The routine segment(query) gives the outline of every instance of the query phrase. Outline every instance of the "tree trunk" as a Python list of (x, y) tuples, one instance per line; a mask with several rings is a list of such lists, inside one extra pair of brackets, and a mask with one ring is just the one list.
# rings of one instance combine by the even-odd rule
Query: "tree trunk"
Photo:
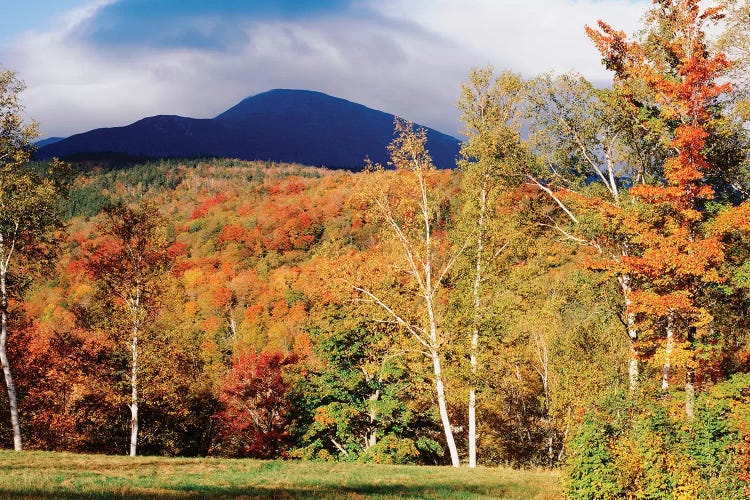
[(630, 298), (631, 292), (630, 275), (622, 275), (618, 277), (624, 299), (626, 320), (626, 330), (629, 341), (629, 362), (628, 366), (629, 384), (630, 391), (633, 392), (638, 389), (639, 375), (639, 366), (638, 351), (636, 345), (638, 339), (638, 335), (636, 325), (635, 315), (629, 311), (632, 302)]
[(451, 459), (451, 463), (453, 467), (459, 467), (460, 463), (451, 425), (447, 409), (440, 359), (437, 351), (434, 350), (430, 353), (433, 361), (433, 366), (439, 411), (444, 432)]
[(476, 445), (476, 393), (478, 342), (479, 338), (480, 290), (482, 276), (483, 240), (487, 193), (486, 185), (483, 185), (480, 194), (480, 200), (477, 243), (477, 250), (475, 268), (475, 274), (473, 286), (473, 323), (470, 346), (470, 361), (471, 377), (469, 395), (468, 420), (469, 433), (468, 437), (469, 453), (469, 468), (475, 468), (477, 461), (476, 456), (477, 452)]
[(468, 436), (469, 452), (469, 468), (475, 468), (477, 463), (476, 456), (476, 388), (472, 385), (469, 394), (468, 421), (469, 432)]
[(685, 410), (688, 418), (693, 419), (695, 415), (695, 388), (694, 384), (695, 372), (695, 356), (694, 351), (695, 327), (690, 326), (688, 330), (688, 341), (691, 354), (686, 369), (685, 394)]
[(380, 389), (378, 389), (368, 397), (369, 407), (368, 414), (370, 422), (370, 428), (367, 433), (365, 451), (377, 444), (377, 411), (376, 404), (379, 399), (380, 393)]
[(7, 354), (7, 300), (6, 271), (0, 272), (0, 316), (1, 320), (0, 335), (0, 363), (2, 367), (8, 393), (12, 429), (13, 435), (14, 451), (22, 451), (22, 444), (16, 391)]
[(131, 417), (130, 456), (136, 456), (137, 450), (137, 442), (139, 421), (138, 420), (138, 389), (137, 385), (138, 353), (137, 347), (138, 345), (138, 326), (133, 326), (132, 347), (131, 384), (131, 406), (130, 404)]
[(674, 313), (670, 311), (667, 318), (666, 335), (665, 357), (663, 367), (661, 389), (666, 392), (669, 388), (669, 379), (671, 367), (671, 357), (674, 346), (674, 328), (673, 321)]

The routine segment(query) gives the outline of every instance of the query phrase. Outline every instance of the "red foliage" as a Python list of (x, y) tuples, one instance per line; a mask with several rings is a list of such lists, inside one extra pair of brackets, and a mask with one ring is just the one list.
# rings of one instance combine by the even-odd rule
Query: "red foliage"
[(239, 243), (244, 242), (248, 236), (248, 231), (243, 227), (239, 225), (226, 225), (222, 230), (219, 236), (219, 241), (222, 243), (232, 242)]
[(292, 178), (287, 185), (285, 189), (286, 194), (299, 194), (304, 190), (305, 186), (302, 182), (297, 181)]
[[(634, 233), (639, 235), (640, 254), (609, 263), (611, 268), (617, 272), (639, 278), (643, 286), (633, 294), (631, 311), (659, 318), (677, 310), (693, 318), (706, 314), (694, 302), (698, 291), (706, 282), (720, 283), (722, 279), (718, 271), (725, 258), (724, 247), (717, 236), (704, 233), (701, 228), (703, 214), (699, 208), (703, 202), (714, 198), (714, 191), (705, 181), (706, 174), (717, 167), (706, 158), (706, 141), (710, 132), (711, 108), (720, 95), (731, 90), (727, 84), (717, 83), (729, 65), (723, 53), (711, 56), (706, 48), (703, 25), (720, 17), (717, 9), (699, 10), (699, 0), (657, 1), (660, 16), (670, 19), (668, 26), (653, 34), (655, 38), (648, 44), (628, 41), (623, 33), (600, 21), (598, 30), (587, 27), (587, 32), (601, 53), (608, 68), (615, 72), (615, 82), (638, 79), (649, 87), (659, 104), (660, 116), (665, 123), (676, 123), (670, 144), (676, 155), (667, 159), (664, 165), (664, 185), (638, 185), (630, 189), (630, 194), (653, 206), (659, 205), (661, 216), (657, 218), (631, 218), (628, 222)], [(664, 51), (654, 50), (655, 45), (663, 46), (670, 56), (665, 58)]]
[(175, 259), (181, 256), (187, 256), (189, 252), (188, 246), (184, 243), (180, 242), (174, 242), (166, 249), (168, 259)]
[(217, 206), (225, 201), (226, 201), (226, 196), (222, 193), (217, 194), (217, 195), (202, 202), (201, 205), (192, 212), (190, 218), (192, 220), (200, 218), (207, 214), (210, 209)]
[(279, 352), (263, 352), (259, 354), (251, 352), (233, 358), (233, 367), (227, 375), (221, 388), (219, 398), (224, 410), (215, 415), (219, 425), (214, 447), (223, 453), (238, 456), (260, 458), (274, 458), (282, 455), (289, 438), (289, 426), (291, 417), (290, 404), (286, 397), (290, 384), (284, 381), (283, 370), (285, 366), (297, 363), (298, 359), (296, 354), (284, 355)]

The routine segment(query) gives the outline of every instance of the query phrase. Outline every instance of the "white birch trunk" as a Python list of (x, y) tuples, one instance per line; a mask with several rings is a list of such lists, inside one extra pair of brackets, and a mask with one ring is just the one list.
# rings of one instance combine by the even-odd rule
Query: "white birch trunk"
[(7, 293), (6, 278), (7, 272), (5, 268), (0, 271), (0, 319), (1, 323), (0, 330), (0, 362), (3, 371), (9, 399), (10, 413), (14, 447), (15, 451), (22, 451), (22, 443), (16, 391), (7, 354), (7, 336), (8, 332), (7, 325)]
[(0, 280), (2, 291), (2, 305), (0, 313), (1, 318), (0, 341), (0, 362), (3, 371), (8, 394), (14, 447), (15, 451), (22, 451), (22, 443), (16, 390), (11, 371), (6, 349), (7, 341), (7, 298), (6, 291), (5, 272), (1, 273)]
[(438, 352), (433, 350), (431, 353), (438, 402), (439, 412), (444, 430), (445, 436), (451, 459), (451, 463), (453, 467), (459, 467), (460, 463), (451, 425), (450, 419), (448, 414), (443, 381), (442, 376), (441, 363), (439, 357)]
[(477, 464), (476, 455), (477, 455), (476, 438), (476, 388), (472, 385), (469, 392), (469, 402), (468, 415), (469, 433), (468, 437), (469, 445), (469, 468), (475, 468)]
[(481, 187), (480, 200), (477, 243), (477, 251), (475, 269), (475, 277), (473, 285), (473, 300), (474, 314), (470, 345), (470, 363), (471, 377), (469, 393), (468, 418), (469, 433), (468, 437), (469, 453), (469, 468), (475, 468), (477, 463), (476, 415), (476, 393), (477, 361), (479, 337), (478, 327), (480, 310), (480, 288), (482, 276), (483, 240), (485, 221), (487, 191), (486, 184)]
[(132, 352), (131, 379), (131, 403), (130, 407), (131, 415), (131, 426), (130, 445), (129, 456), (136, 456), (137, 452), (138, 426), (139, 428), (138, 411), (138, 387), (137, 383), (138, 365), (138, 326), (134, 324), (133, 331), (132, 342), (131, 346)]
[[(436, 390), (438, 401), (439, 411), (451, 460), (452, 467), (459, 467), (460, 463), (447, 408), (444, 385), (442, 377), (442, 371), (438, 348), (439, 342), (438, 343), (437, 327), (432, 302), (431, 295), (425, 296), (430, 327), (430, 354), (432, 359)], [(429, 274), (429, 265), (427, 265), (428, 272)]]
[[(0, 233), (0, 255), (3, 259), (0, 262), (0, 362), (3, 372), (9, 399), (9, 405), (14, 446), (15, 451), (22, 451), (22, 443), (17, 399), (17, 395), (7, 354), (7, 342), (8, 330), (7, 326), (8, 318), (7, 312), (8, 306), (7, 274), (15, 245), (15, 235), (6, 248), (5, 238)], [(17, 232), (19, 224), (16, 221), (15, 229)]]
[(377, 411), (376, 404), (379, 399), (380, 393), (379, 389), (369, 396), (369, 408), (368, 413), (370, 424), (370, 428), (367, 435), (365, 450), (367, 450), (377, 444)]
[(665, 357), (663, 367), (661, 389), (666, 392), (669, 388), (669, 379), (671, 367), (671, 357), (674, 347), (674, 337), (673, 312), (670, 311), (667, 318), (666, 335)]
[(626, 328), (629, 341), (629, 362), (628, 366), (629, 384), (630, 391), (633, 392), (638, 389), (639, 375), (639, 367), (638, 352), (636, 346), (638, 338), (635, 315), (628, 311), (632, 303), (630, 296), (631, 294), (630, 275), (622, 275), (617, 278), (621, 288), (625, 307), (626, 321)]

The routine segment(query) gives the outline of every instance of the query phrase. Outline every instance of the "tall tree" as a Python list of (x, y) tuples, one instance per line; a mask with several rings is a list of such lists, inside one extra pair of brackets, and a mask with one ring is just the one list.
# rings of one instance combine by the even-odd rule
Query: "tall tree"
[(465, 255), (472, 257), (471, 310), (469, 341), (470, 379), (468, 405), (469, 467), (475, 467), (477, 462), (476, 388), (478, 373), (478, 355), (480, 348), (480, 331), (485, 306), (483, 298), (489, 267), (506, 245), (495, 245), (501, 238), (488, 238), (488, 232), (495, 224), (493, 218), (495, 206), (502, 191), (518, 185), (523, 181), (524, 166), (528, 163), (528, 152), (522, 145), (520, 133), (521, 129), (520, 108), (523, 97), (521, 77), (506, 71), (494, 78), (491, 67), (472, 71), (468, 81), (463, 85), (459, 105), (465, 127), (464, 133), (468, 139), (462, 146), (459, 166), (463, 172), (463, 193), (467, 200), (464, 206), (464, 232), (468, 231), (471, 235), (471, 244)]
[[(624, 34), (599, 20), (599, 31), (587, 30), (604, 58), (605, 64), (614, 70), (616, 79), (636, 78), (644, 83), (654, 97), (661, 119), (669, 123), (667, 137), (670, 154), (663, 166), (663, 183), (656, 185), (639, 185), (630, 189), (630, 194), (646, 205), (645, 210), (630, 220), (639, 228), (641, 252), (618, 263), (619, 270), (642, 277), (642, 286), (634, 293), (630, 311), (663, 319), (666, 324), (666, 341), (662, 388), (668, 388), (672, 352), (675, 348), (677, 319), (681, 317), (683, 326), (680, 338), (690, 351), (694, 342), (691, 328), (704, 326), (711, 321), (710, 313), (696, 301), (702, 287), (722, 281), (717, 271), (724, 259), (724, 251), (718, 237), (704, 232), (701, 227), (706, 218), (703, 205), (714, 198), (715, 190), (707, 181), (708, 175), (722, 166), (710, 161), (707, 151), (721, 97), (731, 91), (728, 83), (719, 81), (730, 65), (723, 52), (711, 53), (707, 47), (705, 26), (721, 19), (721, 9), (714, 7), (701, 10), (698, 0), (659, 0), (647, 16), (647, 36), (643, 42), (627, 41)], [(688, 361), (686, 369), (686, 413), (692, 417), (694, 405), (694, 362)]]
[(93, 249), (86, 265), (104, 299), (112, 301), (112, 305), (119, 314), (119, 318), (129, 331), (130, 357), (130, 410), (131, 414), (129, 455), (135, 456), (137, 452), (139, 421), (139, 337), (153, 325), (154, 315), (158, 313), (163, 276), (169, 269), (170, 260), (164, 223), (155, 204), (142, 201), (140, 205), (134, 208), (122, 205), (109, 207), (105, 212), (105, 219), (98, 227), (105, 239)]
[[(533, 127), (530, 139), (533, 148), (542, 160), (545, 170), (539, 176), (529, 175), (530, 183), (548, 195), (560, 210), (559, 217), (548, 216), (540, 223), (556, 231), (569, 241), (594, 248), (605, 259), (617, 262), (633, 253), (632, 232), (622, 219), (629, 208), (627, 186), (653, 182), (659, 174), (661, 161), (666, 153), (661, 143), (661, 122), (651, 117), (652, 109), (640, 101), (640, 85), (634, 81), (616, 81), (612, 89), (598, 89), (579, 75), (567, 74), (556, 78), (544, 75), (529, 83), (529, 114)], [(625, 273), (614, 273), (621, 291), (624, 329), (631, 346), (628, 363), (630, 390), (638, 387), (640, 354), (638, 345), (640, 337), (635, 315), (630, 310), (635, 277)]]
[(11, 300), (20, 298), (20, 293), (29, 282), (35, 272), (54, 251), (55, 245), (54, 230), (62, 226), (60, 197), (63, 193), (65, 184), (61, 175), (66, 166), (56, 161), (52, 163), (47, 176), (41, 176), (28, 167), (28, 162), (32, 147), (30, 143), (37, 134), (37, 124), (24, 124), (22, 120), (23, 107), (20, 102), (20, 94), (25, 87), (12, 71), (1, 71), (0, 76), (0, 358), (9, 399), (14, 449), (19, 452), (22, 448), (17, 396), (7, 351), (8, 329)]
[(395, 137), (389, 148), (392, 164), (396, 170), (395, 175), (386, 181), (381, 177), (369, 195), (373, 214), (384, 222), (386, 237), (390, 239), (398, 250), (393, 263), (396, 270), (402, 270), (418, 304), (403, 304), (404, 298), (389, 300), (376, 290), (355, 282), (354, 287), (361, 295), (363, 301), (374, 303), (410, 334), (421, 347), (432, 365), (432, 374), (441, 422), (452, 465), (457, 468), (460, 464), (447, 404), (443, 360), (446, 348), (446, 334), (441, 330), (439, 296), (447, 275), (455, 263), (461, 250), (451, 251), (446, 242), (444, 209), (439, 201), (435, 187), (437, 172), (426, 148), (426, 131), (422, 129), (414, 131), (412, 123), (396, 118), (395, 123)]

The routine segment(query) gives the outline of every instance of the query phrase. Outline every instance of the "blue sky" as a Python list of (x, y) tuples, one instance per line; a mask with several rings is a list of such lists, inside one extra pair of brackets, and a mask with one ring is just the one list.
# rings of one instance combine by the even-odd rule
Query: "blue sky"
[(86, 0), (0, 0), (0, 6), (2, 6), (2, 14), (0, 18), (0, 43), (10, 41), (16, 36), (24, 31), (38, 29), (52, 29), (55, 19), (74, 8), (90, 3)]
[(23, 98), (29, 115), (40, 122), (42, 136), (67, 135), (97, 127), (123, 125), (156, 113), (211, 118), (245, 97), (274, 88), (301, 88), (321, 91), (402, 116), (455, 135), (461, 130), (455, 105), (459, 89), (472, 67), (491, 65), (498, 69), (510, 69), (528, 76), (542, 72), (575, 70), (604, 85), (608, 78), (582, 28), (601, 18), (631, 33), (651, 0), (0, 0), (0, 65), (15, 70), (28, 86)]

